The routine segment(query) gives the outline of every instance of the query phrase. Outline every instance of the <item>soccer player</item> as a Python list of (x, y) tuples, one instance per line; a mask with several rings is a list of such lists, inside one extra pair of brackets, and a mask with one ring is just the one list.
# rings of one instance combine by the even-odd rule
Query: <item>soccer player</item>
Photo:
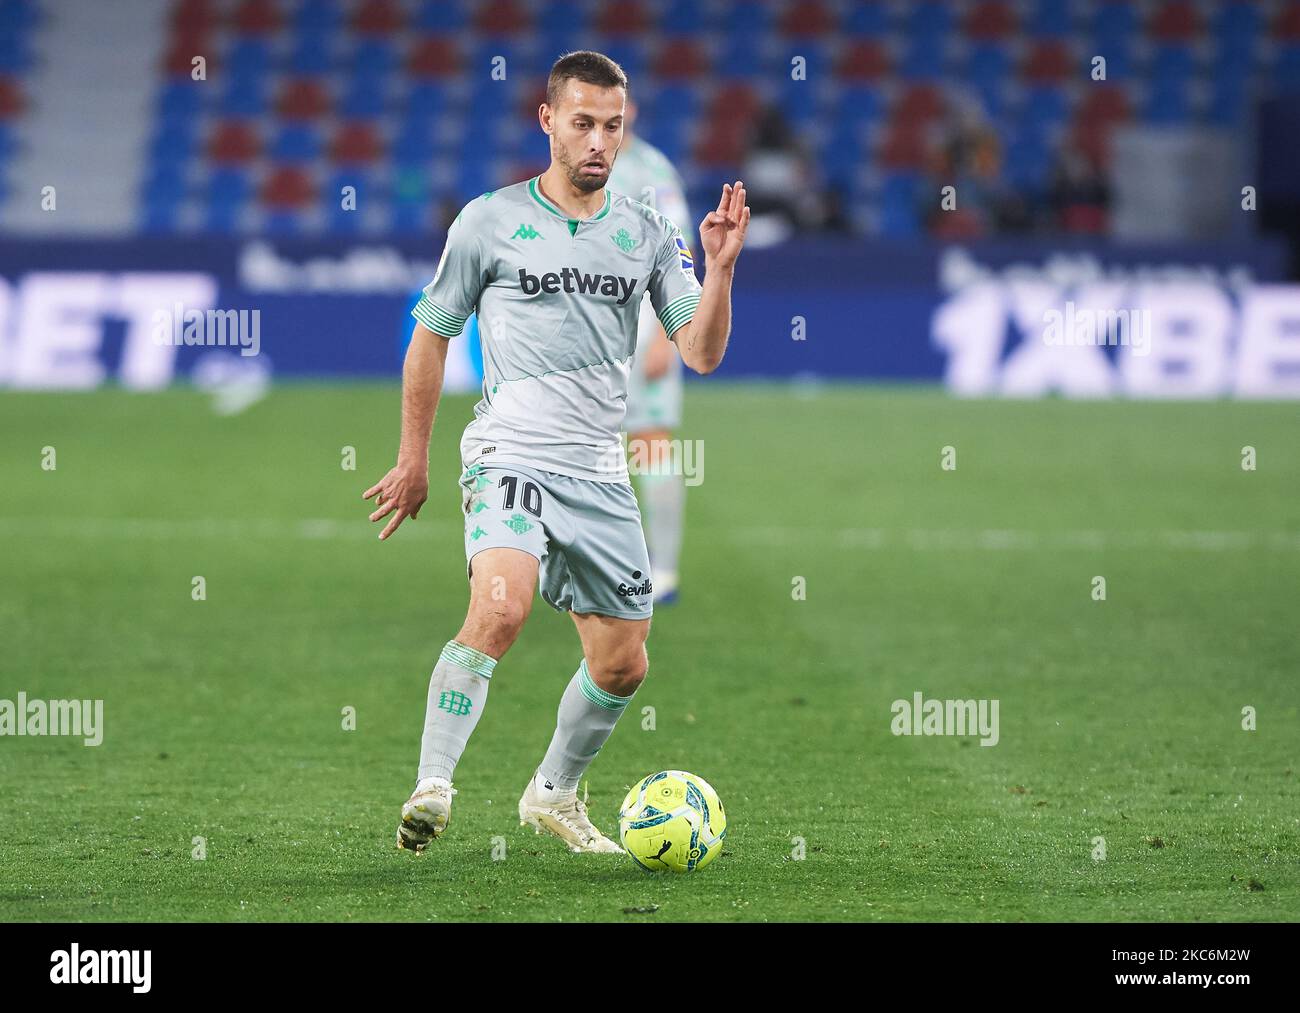
[[(646, 532), (655, 588), (654, 605), (669, 605), (676, 599), (684, 514), (686, 485), (673, 459), (672, 432), (680, 425), (682, 393), (682, 362), (669, 342), (648, 295), (642, 298), (637, 350), (631, 365), (625, 425), (642, 501), (647, 511)], [(682, 180), (665, 154), (632, 131), (638, 109), (630, 97), (625, 106), (625, 136), (611, 175), (609, 187), (657, 209), (677, 227), (687, 231), (683, 238), (690, 244), (689, 215)]]
[(554, 835), (575, 852), (617, 852), (620, 848), (591, 823), (577, 785), (645, 676), (653, 587), (639, 514), (619, 436), (642, 296), (648, 292), (657, 316), (688, 367), (707, 374), (721, 362), (730, 331), (732, 278), (750, 218), (742, 182), (724, 185), (718, 205), (699, 226), (706, 277), (701, 287), (680, 230), (654, 209), (605, 188), (623, 138), (627, 77), (618, 65), (599, 53), (576, 51), (553, 64), (538, 121), (550, 140), (551, 163), (542, 175), (481, 196), (465, 206), (450, 228), (436, 275), (412, 313), (417, 321), (404, 365), (401, 436), (396, 467), (362, 496), (377, 499), (371, 522), (389, 518), (379, 537), (385, 540), (424, 505), (428, 492), (428, 449), (449, 340), (458, 336), (470, 312), (477, 310), (484, 353), (483, 395), (461, 441), (461, 487), (470, 600), (464, 625), (442, 651), (429, 684), (417, 784), (402, 810), (397, 844), (419, 852), (447, 828), (454, 769), (482, 712), (496, 665), (516, 641), (539, 585), (545, 602), (572, 615), (584, 655), (560, 700), (554, 737), (518, 803), (521, 823)]

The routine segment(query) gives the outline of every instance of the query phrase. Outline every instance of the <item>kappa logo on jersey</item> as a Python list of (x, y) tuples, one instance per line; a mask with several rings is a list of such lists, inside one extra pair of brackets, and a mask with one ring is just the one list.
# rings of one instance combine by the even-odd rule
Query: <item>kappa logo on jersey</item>
[(558, 273), (551, 272), (540, 276), (531, 274), (524, 269), (519, 270), (519, 285), (524, 295), (535, 295), (542, 291), (550, 295), (561, 291), (571, 294), (599, 294), (609, 296), (620, 296), (617, 305), (625, 305), (635, 291), (639, 279), (622, 277), (614, 275), (593, 275), (584, 273), (573, 267), (565, 267)]
[(680, 254), (680, 261), (682, 269), (687, 272), (693, 274), (694, 264), (692, 255), (689, 249), (680, 235), (675, 237), (675, 242)]
[(515, 233), (509, 238), (513, 239), (525, 239), (529, 240), (539, 238), (545, 238), (530, 224), (520, 224)]

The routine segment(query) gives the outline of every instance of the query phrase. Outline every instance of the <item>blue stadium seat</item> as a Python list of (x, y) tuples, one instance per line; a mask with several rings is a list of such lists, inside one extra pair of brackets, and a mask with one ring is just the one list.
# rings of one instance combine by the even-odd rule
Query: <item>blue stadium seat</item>
[(405, 127), (413, 123), (427, 124), (445, 113), (448, 102), (447, 89), (441, 84), (434, 82), (422, 82), (416, 84), (409, 89), (402, 112), (402, 121)]
[(323, 74), (329, 71), (334, 64), (334, 37), (328, 30), (299, 35), (289, 58), (289, 68), (294, 74), (301, 75)]
[(239, 215), (247, 204), (251, 187), (247, 174), (238, 170), (220, 169), (213, 172), (208, 182), (206, 211), (204, 225), (207, 230), (227, 234), (236, 230)]
[(434, 154), (435, 144), (431, 127), (427, 122), (408, 121), (395, 137), (390, 153), (394, 161), (400, 164), (423, 163)]
[(880, 233), (886, 237), (905, 238), (919, 235), (923, 226), (918, 213), (918, 188), (921, 180), (913, 173), (890, 173), (883, 179), (880, 194), (879, 219)]
[(165, 120), (177, 119), (183, 121), (189, 121), (198, 115), (202, 107), (203, 97), (203, 84), (185, 78), (169, 82), (162, 90), (159, 101), (159, 112)]
[(336, 31), (341, 25), (342, 17), (336, 0), (305, 0), (295, 12), (292, 19), (294, 33), (299, 36)]
[(306, 162), (319, 158), (322, 147), (320, 136), (315, 128), (304, 124), (288, 124), (281, 128), (272, 145), (269, 154), (278, 162)]
[(698, 0), (672, 0), (661, 16), (659, 24), (660, 31), (671, 36), (693, 36), (702, 32), (705, 24)]
[(655, 120), (670, 119), (693, 121), (699, 116), (699, 99), (697, 89), (689, 85), (681, 84), (670, 84), (659, 89), (650, 100), (651, 115)]
[(149, 145), (148, 162), (154, 166), (175, 165), (185, 165), (192, 159), (196, 148), (195, 137), (197, 120), (163, 120)]
[(1006, 47), (997, 43), (981, 43), (972, 47), (968, 54), (963, 77), (964, 82), (981, 91), (1004, 85), (1011, 74), (1012, 66), (1011, 57)]
[(1291, 44), (1280, 48), (1277, 53), (1277, 58), (1273, 68), (1272, 77), (1273, 85), (1279, 92), (1290, 95), (1300, 93), (1300, 45)]
[(34, 59), (28, 33), (24, 31), (20, 33), (0, 34), (0, 71), (12, 74), (25, 73), (34, 66)]
[(906, 30), (910, 41), (923, 40), (933, 48), (941, 46), (946, 42), (952, 27), (952, 12), (948, 5), (932, 0), (914, 4), (906, 20)]
[(1216, 125), (1231, 126), (1239, 126), (1246, 111), (1247, 79), (1245, 75), (1216, 73), (1212, 78), (1210, 97), (1206, 114), (1208, 121)]
[(862, 3), (853, 5), (848, 15), (842, 23), (842, 29), (845, 34), (855, 38), (884, 36), (890, 29), (889, 14), (884, 5), (876, 3)]
[(385, 77), (394, 73), (398, 65), (398, 54), (394, 44), (385, 39), (362, 38), (352, 49), (347, 61), (347, 65), (354, 77)]
[(1068, 116), (1068, 102), (1065, 93), (1056, 87), (1041, 86), (1031, 89), (1027, 92), (1021, 114), (1025, 126), (1030, 129), (1041, 129), (1063, 123)]
[(259, 79), (268, 73), (272, 63), (271, 52), (267, 43), (260, 39), (238, 39), (231, 46), (222, 64), (227, 74), (238, 77)]
[(1022, 126), (1013, 126), (1004, 136), (1003, 179), (1017, 189), (1039, 190), (1045, 187), (1049, 180), (1054, 160), (1054, 153), (1046, 131)]
[(909, 81), (931, 81), (942, 77), (946, 71), (945, 62), (946, 44), (941, 40), (925, 36), (909, 37), (905, 45), (903, 57), (897, 69), (900, 76)]
[(467, 28), (466, 15), (460, 4), (447, 2), (447, 0), (427, 0), (419, 9), (414, 21), (414, 26), (424, 32), (438, 34), (449, 34)]
[(340, 107), (340, 111), (344, 117), (359, 119), (370, 119), (380, 117), (387, 107), (388, 97), (388, 78), (367, 74), (352, 78), (344, 94)]
[(841, 88), (833, 105), (835, 122), (842, 123), (856, 131), (875, 123), (880, 119), (883, 107), (883, 101), (880, 89), (869, 85), (850, 85)]
[(1100, 43), (1112, 46), (1121, 41), (1125, 43), (1143, 34), (1137, 22), (1137, 13), (1129, 0), (1107, 0), (1094, 5), (1091, 26), (1093, 39)]
[(1176, 82), (1179, 86), (1186, 85), (1196, 71), (1195, 58), (1190, 48), (1183, 45), (1162, 45), (1155, 50), (1149, 70), (1150, 80), (1162, 82)]
[(1069, 0), (1037, 0), (1027, 24), (1028, 35), (1035, 38), (1060, 38), (1069, 35), (1072, 30), (1072, 21)]
[(263, 115), (267, 109), (266, 89), (264, 83), (265, 79), (249, 79), (233, 78), (219, 100), (219, 110), (224, 117), (253, 117)]
[(263, 219), (261, 230), (268, 234), (283, 236), (300, 234), (303, 230), (303, 222), (299, 213), (293, 211), (277, 210), (271, 210), (266, 213)]

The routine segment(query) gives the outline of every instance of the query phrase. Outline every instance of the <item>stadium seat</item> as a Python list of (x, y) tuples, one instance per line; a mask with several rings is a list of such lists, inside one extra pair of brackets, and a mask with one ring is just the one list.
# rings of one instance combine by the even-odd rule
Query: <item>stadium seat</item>
[(207, 146), (207, 156), (216, 164), (236, 164), (249, 162), (260, 154), (261, 144), (257, 129), (252, 123), (243, 121), (229, 121), (218, 123), (212, 133)]
[(873, 39), (865, 39), (851, 42), (843, 52), (836, 68), (837, 76), (842, 80), (848, 82), (875, 81), (889, 73), (890, 67), (888, 52), (883, 44)]
[(282, 165), (272, 169), (263, 182), (259, 192), (259, 201), (266, 206), (279, 209), (304, 207), (314, 201), (315, 193), (309, 174), (300, 167)]
[(231, 19), (234, 26), (240, 33), (251, 35), (257, 34), (266, 35), (273, 34), (281, 25), (281, 16), (276, 0), (242, 0)]
[(1147, 28), (1148, 32), (1153, 39), (1161, 41), (1192, 41), (1200, 30), (1199, 20), (1195, 6), (1188, 0), (1165, 0), (1152, 16)]
[(652, 28), (649, 13), (644, 5), (636, 0), (612, 0), (599, 6), (592, 28), (607, 37), (632, 36), (642, 36)]
[(22, 114), (26, 106), (26, 100), (22, 89), (18, 82), (7, 76), (0, 76), (0, 120), (15, 119)]
[(330, 108), (330, 97), (325, 87), (319, 80), (311, 78), (285, 79), (281, 85), (279, 95), (276, 102), (276, 113), (281, 119), (294, 120), (308, 120), (320, 118), (328, 113)]
[(390, 35), (400, 31), (404, 23), (404, 13), (400, 4), (394, 0), (364, 0), (352, 15), (351, 28), (357, 33), (363, 35)]
[(343, 165), (369, 165), (380, 159), (383, 153), (383, 145), (372, 124), (366, 121), (343, 123), (335, 134), (330, 144), (329, 157), (333, 162)]
[(428, 36), (419, 40), (412, 48), (406, 64), (407, 72), (416, 78), (450, 78), (458, 74), (460, 69), (460, 59), (458, 46), (453, 39), (441, 36)]
[(964, 21), (963, 29), (965, 36), (969, 39), (981, 41), (1002, 40), (1015, 33), (1017, 26), (1016, 16), (1010, 6), (1003, 0), (982, 0), (971, 8)]
[(269, 152), (270, 157), (280, 162), (308, 162), (318, 157), (322, 147), (320, 137), (315, 128), (302, 124), (289, 124), (282, 128), (272, 143)]

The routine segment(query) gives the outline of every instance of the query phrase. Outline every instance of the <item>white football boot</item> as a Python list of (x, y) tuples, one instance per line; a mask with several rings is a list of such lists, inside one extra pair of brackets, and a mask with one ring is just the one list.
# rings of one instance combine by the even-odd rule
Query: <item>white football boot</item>
[(440, 836), (448, 826), (452, 799), (456, 792), (450, 782), (441, 778), (427, 778), (420, 781), (412, 795), (403, 806), (397, 836), (397, 847), (414, 851), (418, 854), (424, 850), (432, 840)]
[(588, 817), (584, 802), (578, 799), (576, 792), (547, 799), (537, 787), (535, 779), (531, 778), (519, 803), (520, 826), (532, 826), (537, 834), (545, 832), (561, 839), (573, 853), (621, 853), (623, 849), (594, 826)]

